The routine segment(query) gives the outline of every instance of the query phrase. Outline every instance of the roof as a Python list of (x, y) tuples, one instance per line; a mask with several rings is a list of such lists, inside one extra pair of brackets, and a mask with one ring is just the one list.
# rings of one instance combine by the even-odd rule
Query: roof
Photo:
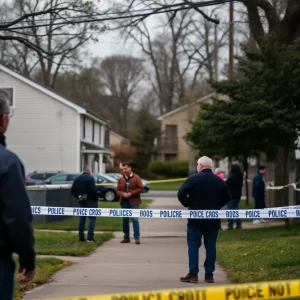
[(101, 122), (105, 122), (106, 123), (102, 117), (96, 114), (91, 111), (87, 110), (79, 105), (78, 105), (67, 99), (57, 93), (46, 87), (45, 87), (31, 79), (27, 78), (20, 74), (0, 64), (0, 70), (17, 79), (37, 90), (45, 94), (71, 108), (77, 111), (78, 114), (83, 114), (96, 119)]
[(129, 139), (121, 135), (114, 131), (110, 130), (109, 132), (117, 137), (121, 139), (129, 140)]
[(212, 93), (199, 99), (194, 102), (184, 105), (178, 108), (168, 112), (169, 113), (164, 114), (157, 118), (160, 121), (164, 119), (166, 117), (170, 116), (188, 108), (192, 105), (196, 103), (200, 103), (213, 97), (214, 95), (215, 97), (215, 93)]

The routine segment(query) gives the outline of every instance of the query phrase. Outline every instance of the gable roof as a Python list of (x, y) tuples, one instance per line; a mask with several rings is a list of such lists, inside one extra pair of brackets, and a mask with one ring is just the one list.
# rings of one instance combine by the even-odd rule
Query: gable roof
[(7, 74), (19, 80), (37, 90), (47, 95), (61, 103), (65, 104), (67, 106), (76, 110), (78, 114), (84, 114), (99, 121), (103, 123), (106, 123), (102, 117), (94, 113), (93, 112), (82, 107), (65, 98), (57, 93), (45, 87), (38, 83), (15, 72), (0, 64), (0, 71), (2, 71)]
[(111, 133), (109, 134), (112, 134), (121, 139), (128, 140), (129, 140), (129, 139), (123, 136), (112, 130), (108, 131)]
[(176, 114), (176, 113), (186, 109), (192, 105), (196, 103), (199, 103), (209, 99), (216, 95), (215, 93), (212, 93), (199, 99), (194, 102), (184, 105), (165, 114), (164, 114), (157, 118), (157, 120), (161, 121), (166, 117)]

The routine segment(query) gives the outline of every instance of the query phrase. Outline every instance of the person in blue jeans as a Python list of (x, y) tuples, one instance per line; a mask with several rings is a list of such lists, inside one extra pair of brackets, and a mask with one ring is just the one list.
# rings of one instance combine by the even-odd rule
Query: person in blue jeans
[[(97, 190), (94, 177), (92, 175), (92, 170), (89, 165), (85, 165), (83, 169), (83, 173), (76, 178), (73, 183), (71, 189), (71, 193), (78, 201), (80, 207), (85, 208), (98, 208), (98, 197)], [(84, 232), (85, 228), (86, 216), (80, 216), (79, 219), (78, 233), (80, 242), (92, 242), (96, 243), (97, 242), (94, 238), (94, 232), (96, 221), (96, 217), (92, 216), (89, 216), (89, 222), (88, 229), (87, 240), (85, 240)]]
[(143, 192), (144, 188), (143, 184), (140, 178), (137, 174), (133, 173), (131, 167), (131, 163), (125, 161), (122, 165), (122, 170), (123, 176), (119, 178), (117, 187), (116, 192), (120, 198), (120, 202), (121, 208), (125, 209), (129, 209), (128, 213), (128, 217), (123, 217), (122, 221), (124, 237), (121, 243), (130, 243), (130, 237), (129, 216), (132, 219), (134, 235), (133, 235), (136, 244), (140, 244), (140, 232), (139, 219), (131, 217), (133, 209), (139, 209), (139, 205), (141, 204), (141, 199), (140, 194)]
[[(233, 164), (230, 170), (230, 174), (227, 180), (226, 179), (226, 184), (230, 192), (232, 200), (227, 204), (227, 210), (238, 210), (239, 208), (239, 204), (241, 199), (243, 184), (243, 175), (240, 168), (237, 164)], [(234, 221), (235, 219), (228, 219), (228, 230), (232, 230), (233, 229)], [(241, 219), (236, 219), (236, 225), (236, 229), (240, 229), (242, 228), (242, 224)]]
[(177, 196), (182, 205), (190, 210), (212, 210), (216, 212), (208, 219), (188, 219), (187, 228), (187, 239), (189, 263), (189, 272), (186, 276), (179, 278), (183, 282), (195, 283), (198, 282), (199, 265), (199, 249), (201, 245), (202, 235), (204, 239), (204, 244), (206, 251), (206, 258), (204, 264), (205, 274), (204, 281), (208, 283), (214, 283), (214, 279), (213, 274), (215, 270), (216, 256), (216, 243), (220, 225), (220, 220), (217, 216), (217, 211), (227, 204), (231, 199), (229, 191), (224, 181), (212, 172), (212, 159), (205, 156), (200, 158), (197, 163), (197, 169), (198, 173), (190, 176), (183, 184), (179, 190)]

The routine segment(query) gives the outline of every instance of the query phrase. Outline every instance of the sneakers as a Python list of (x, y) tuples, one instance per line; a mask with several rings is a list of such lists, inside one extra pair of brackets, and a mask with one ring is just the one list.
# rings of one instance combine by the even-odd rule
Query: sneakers
[(185, 277), (180, 277), (180, 281), (182, 282), (193, 283), (198, 283), (198, 275), (188, 273)]
[(205, 278), (205, 282), (208, 283), (214, 283), (214, 279), (213, 275), (206, 275)]
[(96, 243), (98, 242), (94, 239), (90, 240), (87, 240), (88, 243), (93, 243), (91, 242)]

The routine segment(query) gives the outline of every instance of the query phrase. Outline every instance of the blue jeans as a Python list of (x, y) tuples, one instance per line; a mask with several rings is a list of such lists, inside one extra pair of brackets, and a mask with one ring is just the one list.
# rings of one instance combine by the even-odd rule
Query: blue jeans
[[(93, 240), (94, 238), (94, 232), (96, 221), (96, 217), (88, 217), (89, 219), (88, 232), (87, 236), (87, 240)], [(79, 233), (79, 240), (84, 240), (84, 235), (86, 219), (86, 216), (80, 216), (79, 219), (79, 229), (78, 227)], [(98, 203), (95, 201), (90, 201), (87, 206), (82, 206), (80, 207), (97, 208)]]
[[(129, 239), (130, 237), (129, 218), (123, 218), (122, 221), (124, 237), (124, 239)], [(134, 238), (139, 239), (140, 237), (140, 232), (139, 219), (137, 218), (131, 218), (133, 224)], [(121, 208), (126, 209), (139, 209), (139, 205), (132, 205), (128, 202), (130, 201), (123, 200), (121, 203)]]
[(189, 255), (189, 273), (195, 275), (199, 274), (199, 249), (201, 246), (201, 240), (204, 235), (204, 244), (206, 251), (206, 258), (204, 264), (205, 272), (205, 276), (211, 276), (215, 270), (216, 256), (216, 244), (218, 233), (218, 229), (201, 229), (188, 226), (187, 231), (188, 257)]
[(9, 259), (5, 260), (0, 260), (0, 299), (7, 300), (13, 300), (14, 288), (14, 280), (15, 264), (13, 260), (12, 259)]
[[(239, 209), (239, 205), (240, 199), (234, 199), (228, 203), (227, 206), (227, 210), (237, 210)], [(241, 223), (241, 219), (228, 219), (228, 228), (233, 228), (234, 220), (236, 220), (237, 227), (241, 227), (242, 221)]]

